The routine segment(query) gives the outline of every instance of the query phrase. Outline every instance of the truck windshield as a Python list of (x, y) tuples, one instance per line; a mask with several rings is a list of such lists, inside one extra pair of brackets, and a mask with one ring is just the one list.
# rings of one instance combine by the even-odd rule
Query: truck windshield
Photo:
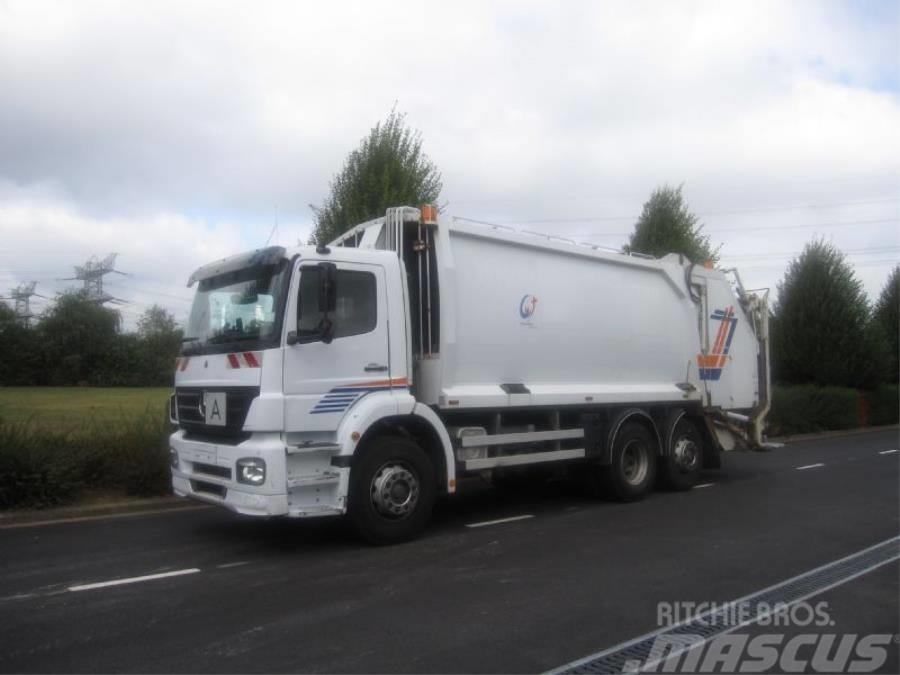
[(277, 264), (247, 268), (200, 280), (186, 328), (182, 353), (186, 355), (256, 349), (277, 345), (279, 341), (290, 265), (284, 259)]

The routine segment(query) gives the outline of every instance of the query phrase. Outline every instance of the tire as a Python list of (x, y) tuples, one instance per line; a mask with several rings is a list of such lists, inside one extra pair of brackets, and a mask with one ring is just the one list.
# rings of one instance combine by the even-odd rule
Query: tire
[(683, 415), (676, 423), (669, 436), (671, 440), (670, 445), (666, 450), (666, 456), (661, 460), (660, 476), (663, 486), (670, 490), (683, 491), (690, 489), (698, 482), (704, 461), (703, 440), (701, 435), (695, 424)]
[(650, 492), (655, 482), (658, 450), (656, 440), (646, 427), (636, 422), (623, 424), (613, 441), (611, 465), (603, 467), (600, 475), (602, 488), (604, 493), (624, 502), (640, 500)]
[(411, 540), (422, 532), (430, 517), (437, 491), (434, 467), (424, 451), (414, 441), (398, 436), (383, 436), (372, 440), (351, 468), (348, 501), (348, 515), (359, 535), (368, 542), (377, 545), (390, 544)]

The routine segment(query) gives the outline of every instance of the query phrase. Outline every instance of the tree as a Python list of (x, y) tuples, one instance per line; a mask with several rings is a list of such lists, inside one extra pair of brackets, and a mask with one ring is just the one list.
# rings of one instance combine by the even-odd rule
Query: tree
[(702, 233), (703, 226), (696, 215), (689, 210), (682, 192), (683, 185), (676, 188), (665, 185), (654, 190), (649, 199), (645, 204), (628, 243), (623, 249), (627, 252), (636, 252), (659, 256), (663, 256), (670, 253), (681, 253), (694, 263), (718, 260), (718, 251), (720, 247), (712, 248), (709, 236)]
[(436, 202), (442, 187), (440, 171), (422, 151), (422, 134), (406, 126), (405, 115), (392, 110), (386, 120), (377, 124), (346, 159), (343, 169), (332, 180), (329, 195), (320, 207), (313, 206), (315, 225), (311, 243), (327, 243), (356, 224), (384, 215), (387, 207), (401, 205), (416, 205)]
[(59, 295), (54, 305), (43, 316), (38, 327), (38, 333), (43, 344), (50, 384), (95, 384), (115, 343), (120, 323), (120, 316), (117, 312), (91, 301), (81, 292), (70, 292)]
[(0, 302), (0, 344), (3, 348), (0, 352), (0, 386), (40, 384), (44, 369), (44, 364), (40, 341), (36, 339), (35, 330), (24, 325), (17, 317), (14, 310)]
[(164, 308), (154, 304), (146, 310), (138, 322), (138, 341), (136, 347), (138, 362), (132, 365), (131, 370), (137, 374), (140, 384), (145, 385), (167, 386), (172, 384), (174, 361), (180, 350), (181, 345), (182, 331), (177, 328), (174, 316)]
[(169, 311), (162, 307), (156, 304), (146, 309), (138, 321), (138, 334), (144, 337), (160, 335), (168, 335), (176, 332), (176, 322), (174, 317)]
[(855, 387), (873, 387), (883, 376), (885, 347), (868, 327), (870, 311), (862, 285), (842, 253), (833, 245), (820, 239), (808, 243), (801, 255), (790, 263), (783, 280), (778, 287), (778, 298), (772, 324), (772, 346), (777, 381), (787, 384), (806, 383)]
[(897, 382), (900, 377), (900, 266), (895, 266), (888, 278), (881, 292), (873, 313), (873, 328), (881, 333), (888, 349), (887, 371), (888, 381)]

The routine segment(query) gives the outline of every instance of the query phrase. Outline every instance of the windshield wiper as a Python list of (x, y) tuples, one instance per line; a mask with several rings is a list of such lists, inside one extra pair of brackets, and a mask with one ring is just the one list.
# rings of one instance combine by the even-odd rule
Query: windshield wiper
[(233, 342), (256, 339), (260, 337), (259, 333), (253, 334), (240, 334), (236, 335), (230, 334), (226, 334), (210, 337), (207, 341), (208, 344), (212, 344)]
[(180, 341), (183, 343), (188, 342), (192, 342), (197, 341), (201, 339), (200, 337), (185, 337)]

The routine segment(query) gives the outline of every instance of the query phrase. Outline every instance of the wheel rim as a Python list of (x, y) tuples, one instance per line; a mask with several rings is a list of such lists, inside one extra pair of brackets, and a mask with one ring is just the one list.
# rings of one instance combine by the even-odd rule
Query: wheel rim
[(644, 444), (637, 440), (632, 440), (628, 442), (623, 450), (622, 461), (622, 474), (625, 481), (630, 485), (636, 486), (642, 483), (646, 478), (649, 468), (649, 462), (648, 449)]
[(700, 455), (700, 449), (697, 443), (691, 438), (687, 436), (682, 436), (674, 443), (673, 452), (676, 467), (683, 473), (688, 473), (696, 469), (699, 463)]
[(385, 517), (393, 519), (401, 519), (407, 517), (415, 508), (418, 501), (420, 490), (420, 484), (416, 475), (405, 465), (392, 461), (384, 464), (375, 473), (370, 486), (370, 494), (372, 503), (378, 513)]

